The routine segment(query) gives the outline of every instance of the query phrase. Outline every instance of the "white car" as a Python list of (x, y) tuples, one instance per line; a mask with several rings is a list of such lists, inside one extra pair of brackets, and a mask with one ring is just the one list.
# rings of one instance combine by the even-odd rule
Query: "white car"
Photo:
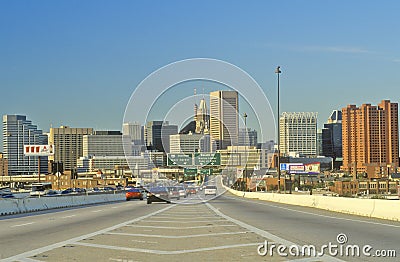
[(207, 185), (204, 189), (204, 194), (207, 195), (212, 195), (216, 196), (217, 194), (217, 187), (213, 185)]

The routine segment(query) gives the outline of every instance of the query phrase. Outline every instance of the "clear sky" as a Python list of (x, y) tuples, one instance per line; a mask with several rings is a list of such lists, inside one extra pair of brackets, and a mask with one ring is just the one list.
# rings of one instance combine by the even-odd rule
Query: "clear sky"
[(262, 86), (274, 109), (276, 106), (276, 76), (274, 72), (277, 65), (281, 65), (281, 111), (318, 111), (320, 124), (324, 123), (332, 110), (341, 108), (348, 104), (379, 103), (383, 98), (399, 102), (400, 74), (400, 1), (390, 1), (225, 1), (81, 1), (75, 0), (61, 1), (12, 1), (0, 0), (0, 114), (24, 114), (46, 132), (52, 126), (67, 125), (77, 127), (92, 127), (96, 129), (121, 129), (125, 107), (133, 90), (144, 78), (158, 68), (175, 61), (188, 58), (203, 57), (221, 59), (236, 65), (249, 73)]

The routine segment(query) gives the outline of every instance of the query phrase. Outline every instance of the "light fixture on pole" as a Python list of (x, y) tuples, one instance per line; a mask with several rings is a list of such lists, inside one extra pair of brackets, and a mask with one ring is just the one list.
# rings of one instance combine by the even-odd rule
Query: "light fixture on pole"
[(279, 98), (280, 92), (280, 72), (281, 74), (280, 66), (278, 66), (275, 71), (275, 72), (277, 75), (277, 156), (277, 161), (278, 181), (278, 193), (280, 193), (280, 178), (281, 174), (280, 169), (280, 96)]
[(245, 162), (244, 179), (244, 191), (247, 191), (247, 163), (248, 159), (247, 152), (247, 146), (248, 144), (247, 139), (248, 135), (247, 128), (247, 122), (246, 124), (247, 115), (245, 112), (243, 115), (244, 119), (245, 129), (244, 136), (245, 134), (245, 144), (244, 142), (245, 150)]

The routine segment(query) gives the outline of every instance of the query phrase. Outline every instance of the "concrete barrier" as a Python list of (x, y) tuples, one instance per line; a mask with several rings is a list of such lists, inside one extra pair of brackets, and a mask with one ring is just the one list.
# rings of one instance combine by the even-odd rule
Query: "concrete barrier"
[(125, 200), (125, 193), (116, 193), (114, 194), (106, 194), (84, 195), (77, 195), (57, 196), (34, 198), (0, 198), (0, 215), (6, 215), (45, 210), (50, 209), (70, 207), (77, 206), (111, 202), (120, 201)]
[(389, 220), (400, 221), (400, 200), (368, 199), (349, 198), (315, 195), (306, 195), (284, 194), (257, 192), (244, 192), (235, 190), (225, 187), (228, 191), (237, 196), (254, 199), (258, 199), (268, 201), (286, 204), (317, 208), (332, 211), (363, 216), (385, 219)]

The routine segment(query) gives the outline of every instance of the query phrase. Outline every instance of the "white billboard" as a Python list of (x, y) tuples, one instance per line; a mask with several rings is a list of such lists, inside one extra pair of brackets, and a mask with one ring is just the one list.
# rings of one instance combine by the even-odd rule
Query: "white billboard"
[(52, 145), (24, 145), (24, 155), (27, 156), (47, 156), (54, 155), (54, 146)]

